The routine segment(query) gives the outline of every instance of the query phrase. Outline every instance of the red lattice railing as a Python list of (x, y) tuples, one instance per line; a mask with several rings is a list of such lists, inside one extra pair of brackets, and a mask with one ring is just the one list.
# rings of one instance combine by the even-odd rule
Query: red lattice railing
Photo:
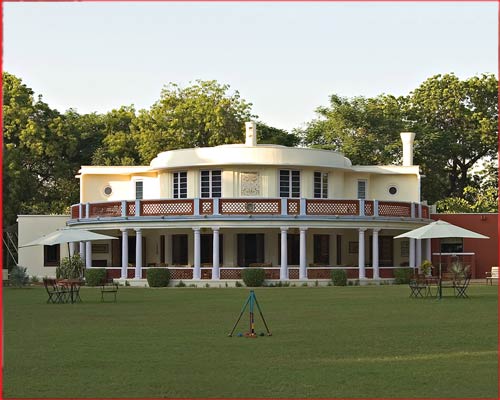
[(241, 279), (241, 269), (235, 269), (221, 268), (220, 271), (220, 279)]
[(265, 273), (265, 279), (280, 279), (280, 269), (278, 268), (266, 268), (264, 269)]
[(250, 200), (244, 199), (219, 199), (219, 213), (222, 214), (281, 214), (281, 199), (254, 199)]
[(307, 278), (310, 279), (331, 279), (331, 273), (332, 269), (309, 269), (308, 267), (307, 272)]
[(299, 269), (288, 269), (288, 275), (289, 279), (299, 279)]
[(187, 268), (167, 268), (170, 270), (171, 278), (171, 279), (175, 280), (179, 280), (184, 279), (184, 280), (193, 278), (193, 268), (189, 268), (185, 267)]
[(79, 213), (79, 205), (75, 205), (71, 206), (71, 217), (72, 219), (76, 219), (80, 218)]
[(288, 215), (296, 215), (300, 214), (300, 200), (288, 199), (287, 202), (287, 211)]
[(306, 213), (309, 215), (359, 215), (359, 200), (338, 200), (316, 199), (312, 200), (307, 199), (306, 202)]
[(194, 205), (193, 200), (176, 199), (178, 200), (142, 200), (140, 204), (140, 216), (156, 216), (179, 215), (194, 215)]
[(364, 205), (364, 212), (365, 216), (373, 216), (374, 214), (374, 202), (370, 200), (365, 200)]
[(199, 211), (201, 215), (212, 215), (213, 213), (213, 200), (211, 199), (201, 199), (199, 205), (200, 208)]
[(379, 216), (402, 217), (411, 217), (411, 203), (395, 202), (385, 202), (379, 201), (378, 214)]
[(121, 202), (108, 202), (104, 203), (98, 203), (90, 204), (89, 209), (89, 218), (106, 217), (119, 217), (122, 215), (121, 208)]
[(129, 216), (135, 216), (136, 209), (134, 201), (128, 201), (126, 204), (126, 215)]

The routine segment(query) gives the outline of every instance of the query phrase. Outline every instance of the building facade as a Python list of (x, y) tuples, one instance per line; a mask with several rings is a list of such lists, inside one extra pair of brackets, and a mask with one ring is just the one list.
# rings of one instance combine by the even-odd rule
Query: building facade
[[(246, 126), (246, 143), (167, 151), (159, 154), (148, 166), (125, 167), (83, 166), (77, 177), (80, 181), (80, 202), (71, 206), (71, 214), (65, 223), (72, 229), (86, 229), (114, 236), (119, 239), (101, 242), (72, 244), (72, 250), (84, 256), (87, 268), (105, 267), (109, 276), (120, 279), (142, 280), (146, 277), (147, 267), (170, 268), (173, 280), (215, 281), (240, 278), (242, 267), (261, 267), (265, 269), (267, 279), (282, 280), (330, 279), (332, 268), (347, 269), (349, 278), (363, 280), (391, 278), (393, 269), (403, 266), (417, 267), (424, 258), (431, 258), (430, 242), (405, 239), (393, 240), (394, 236), (430, 223), (429, 207), (420, 199), (420, 175), (418, 166), (413, 165), (413, 133), (402, 133), (403, 165), (373, 166), (355, 166), (341, 153), (323, 150), (256, 144), (256, 124), (250, 121)], [(38, 275), (53, 275), (44, 250), (44, 265), (40, 267), (40, 248), (20, 248), (20, 265), (39, 265), (31, 267)], [(21, 223), (25, 217), (20, 216), (20, 244), (35, 238), (21, 235)], [(40, 236), (43, 232), (25, 227), (26, 233)], [(55, 257), (57, 251), (48, 250)]]

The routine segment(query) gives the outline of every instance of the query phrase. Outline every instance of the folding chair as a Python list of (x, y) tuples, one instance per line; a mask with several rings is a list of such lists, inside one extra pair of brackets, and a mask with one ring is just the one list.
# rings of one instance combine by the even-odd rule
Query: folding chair
[(455, 294), (457, 298), (459, 297), (464, 298), (468, 298), (468, 296), (466, 293), (466, 291), (470, 282), (471, 276), (469, 273), (463, 280), (455, 282), (455, 287), (456, 291)]
[(66, 289), (57, 285), (57, 281), (55, 279), (45, 278), (43, 280), (44, 286), (46, 290), (49, 297), (48, 298), (47, 303), (65, 303), (68, 299), (69, 291)]
[(116, 297), (118, 289), (118, 284), (114, 283), (113, 279), (109, 279), (107, 280), (103, 280), (101, 284), (101, 301), (104, 302), (104, 295), (107, 294), (113, 294), (114, 296), (114, 302), (116, 302)]
[(417, 298), (418, 297), (423, 298), (422, 290), (427, 290), (427, 284), (426, 284), (416, 277), (410, 279), (409, 286), (411, 290), (411, 292), (409, 298), (413, 297)]

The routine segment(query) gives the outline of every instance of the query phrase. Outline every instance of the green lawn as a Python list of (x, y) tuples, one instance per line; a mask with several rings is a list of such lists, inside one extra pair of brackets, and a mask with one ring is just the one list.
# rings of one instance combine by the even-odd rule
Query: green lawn
[[(5, 397), (343, 397), (471, 397), (496, 398), (498, 394), (497, 287), (478, 286), (469, 287), (470, 299), (457, 299), (449, 295), (441, 300), (429, 299), (408, 299), (409, 288), (404, 286), (334, 287), (310, 288), (256, 288), (256, 294), (273, 336), (252, 338), (227, 337), (249, 293), (247, 288), (219, 289), (170, 288), (155, 289), (120, 288), (117, 303), (100, 303), (100, 291), (84, 287), (81, 294), (84, 302), (79, 304), (47, 304), (44, 288), (4, 289), (5, 364), (3, 385)], [(236, 331), (247, 331), (248, 319), (245, 315)], [(265, 331), (261, 320), (257, 317), (257, 331)]]

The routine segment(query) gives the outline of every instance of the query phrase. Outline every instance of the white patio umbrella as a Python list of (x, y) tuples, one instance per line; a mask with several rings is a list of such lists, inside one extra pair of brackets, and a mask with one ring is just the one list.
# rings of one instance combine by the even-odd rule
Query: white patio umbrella
[[(51, 246), (53, 245), (67, 243), (68, 247), (68, 254), (70, 257), (70, 249), (69, 243), (73, 242), (118, 239), (118, 238), (111, 236), (95, 233), (91, 231), (80, 229), (74, 229), (64, 228), (45, 235), (35, 240), (18, 247), (20, 248), (43, 245)], [(68, 258), (71, 265), (71, 257)]]
[[(444, 238), (464, 238), (485, 239), (489, 239), (489, 237), (460, 227), (441, 220), (438, 220), (427, 225), (394, 237), (394, 239), (402, 238), (425, 239), (431, 239), (435, 238), (439, 239)], [(440, 277), (439, 297), (442, 298), (441, 277), (441, 247), (439, 244), (439, 279)]]

